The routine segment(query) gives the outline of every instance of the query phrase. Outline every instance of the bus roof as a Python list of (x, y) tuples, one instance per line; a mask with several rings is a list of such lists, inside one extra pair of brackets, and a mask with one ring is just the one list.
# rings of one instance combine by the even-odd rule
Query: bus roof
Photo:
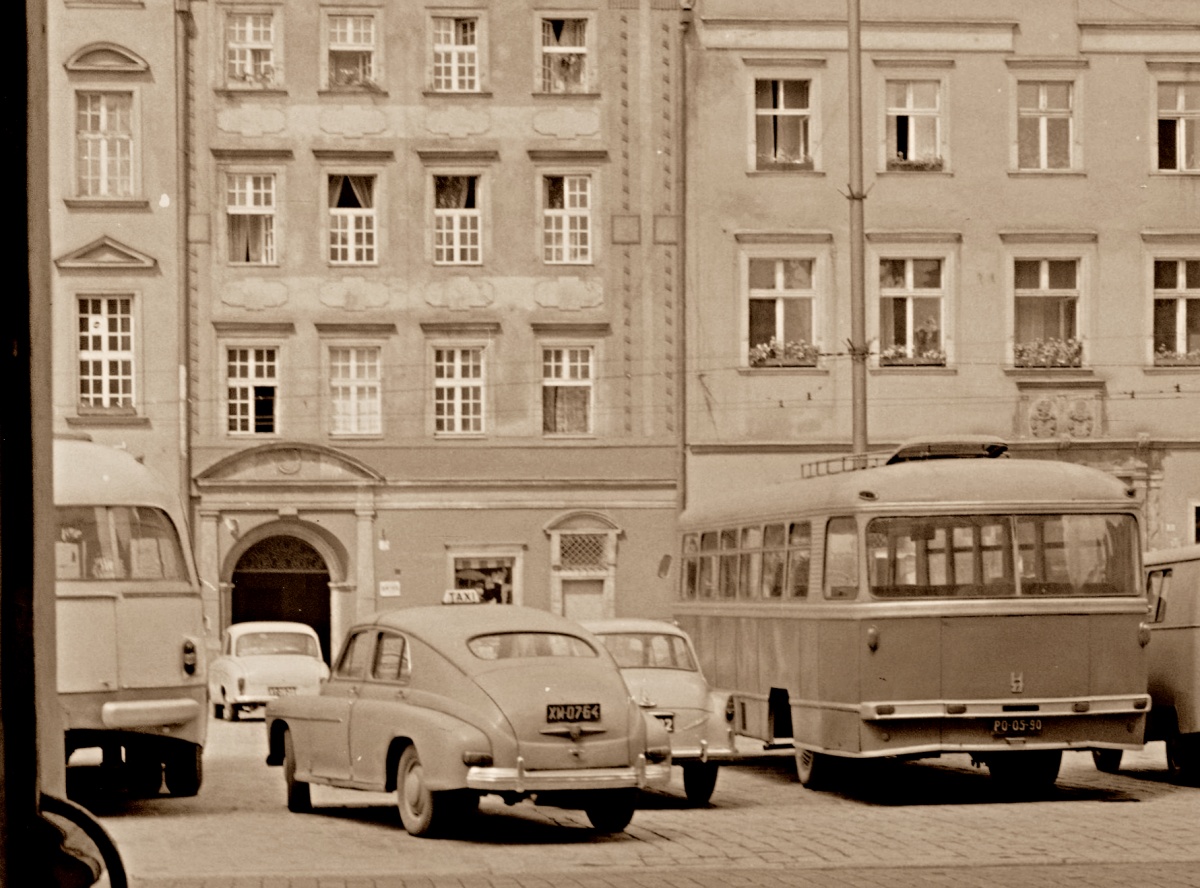
[(748, 518), (808, 511), (844, 513), (862, 508), (913, 507), (967, 504), (974, 508), (981, 504), (1002, 508), (1062, 504), (1102, 504), (1106, 507), (1137, 507), (1125, 484), (1106, 472), (1062, 461), (1027, 459), (973, 459), (921, 460), (805, 478), (800, 477), (799, 464), (794, 478), (714, 492), (708, 499), (697, 494), (681, 517), (681, 525), (690, 528), (715, 526)]
[(156, 506), (174, 514), (181, 508), (178, 493), (159, 475), (141, 463), (126, 451), (89, 441), (72, 438), (55, 438), (54, 443), (54, 497), (56, 505), (133, 505)]

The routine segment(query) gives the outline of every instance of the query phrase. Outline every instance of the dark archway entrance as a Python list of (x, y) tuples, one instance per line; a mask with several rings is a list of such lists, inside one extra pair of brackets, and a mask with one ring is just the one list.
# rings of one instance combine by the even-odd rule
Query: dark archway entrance
[(330, 576), (328, 568), (320, 555), (311, 545), (296, 537), (282, 535), (267, 538), (255, 544), (241, 556), (233, 573), (230, 615), (233, 623), (257, 620), (285, 620), (306, 623), (315, 629), (321, 641), (323, 655), (328, 663), (332, 655), (330, 648)]

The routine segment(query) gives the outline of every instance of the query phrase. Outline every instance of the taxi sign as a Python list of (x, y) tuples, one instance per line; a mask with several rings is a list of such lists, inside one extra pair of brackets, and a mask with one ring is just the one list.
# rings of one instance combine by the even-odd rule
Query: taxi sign
[(445, 591), (442, 600), (442, 604), (478, 604), (482, 601), (479, 589), (472, 588), (470, 589), (450, 589)]

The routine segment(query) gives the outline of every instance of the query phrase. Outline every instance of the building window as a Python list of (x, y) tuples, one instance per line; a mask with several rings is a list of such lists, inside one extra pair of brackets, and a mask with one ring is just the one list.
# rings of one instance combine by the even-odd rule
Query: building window
[(591, 178), (587, 175), (543, 176), (543, 257), (546, 264), (586, 264), (591, 262)]
[(1200, 259), (1163, 259), (1154, 261), (1154, 360), (1156, 365), (1200, 365)]
[(587, 92), (589, 87), (587, 38), (587, 19), (545, 18), (541, 20), (541, 67), (540, 88), (542, 93), (576, 93)]
[(131, 92), (81, 92), (77, 94), (76, 140), (77, 170), (76, 185), (79, 196), (87, 197), (129, 198), (134, 195), (134, 143), (132, 114), (133, 96)]
[(1081, 365), (1082, 346), (1077, 333), (1078, 281), (1079, 261), (1075, 259), (1015, 259), (1014, 264), (1014, 367), (1077, 367)]
[(453, 557), (453, 565), (454, 589), (468, 593), (469, 597), (463, 597), (463, 601), (476, 601), (480, 603), (513, 604), (514, 577), (515, 559), (508, 557)]
[(456, 18), (439, 16), (432, 19), (433, 41), (433, 90), (441, 92), (474, 92), (479, 90), (479, 65), (478, 22), (477, 18)]
[(376, 234), (375, 175), (329, 175), (328, 180), (330, 264), (339, 265), (372, 264), (376, 262)]
[(887, 105), (887, 169), (929, 171), (943, 169), (943, 160), (941, 156), (940, 82), (935, 80), (889, 80), (886, 85)]
[(880, 301), (880, 365), (944, 365), (946, 360), (941, 335), (943, 311), (943, 261), (938, 258), (882, 258), (879, 265)]
[(1200, 83), (1159, 83), (1158, 88), (1158, 170), (1200, 171)]
[(275, 174), (227, 173), (227, 221), (230, 263), (268, 265), (275, 263)]
[(434, 431), (439, 434), (477, 434), (484, 432), (483, 375), (483, 349), (479, 347), (434, 348)]
[(227, 391), (227, 431), (232, 434), (272, 434), (277, 431), (278, 353), (275, 347), (229, 347), (227, 351), (226, 385)]
[(593, 349), (589, 347), (549, 347), (542, 350), (542, 387), (543, 433), (547, 435), (583, 435), (592, 433), (593, 361)]
[(328, 84), (330, 88), (345, 87), (377, 87), (376, 40), (375, 18), (369, 15), (331, 15), (329, 19), (328, 54)]
[(281, 70), (276, 58), (275, 47), (274, 19), (272, 13), (229, 13), (226, 22), (226, 80), (228, 84), (264, 87), (278, 85), (281, 81)]
[(437, 265), (481, 264), (481, 252), (481, 218), (478, 191), (478, 176), (440, 176), (434, 176), (435, 206), (435, 239), (434, 260)]
[(329, 379), (332, 410), (332, 435), (379, 434), (381, 430), (381, 372), (380, 349), (376, 347), (330, 347), (329, 352)]
[(134, 375), (132, 296), (82, 296), (78, 302), (79, 408), (134, 408)]
[(1073, 114), (1073, 84), (1068, 82), (1019, 82), (1017, 86), (1018, 104), (1018, 137), (1017, 154), (1018, 168), (1022, 170), (1043, 170), (1068, 169), (1072, 168)]
[(810, 151), (810, 80), (777, 80), (771, 79), (755, 81), (755, 128), (757, 169), (813, 169), (813, 163)]
[(816, 366), (818, 355), (814, 330), (815, 289), (814, 284), (814, 260), (810, 258), (750, 258), (748, 264), (749, 364), (753, 367), (782, 366)]

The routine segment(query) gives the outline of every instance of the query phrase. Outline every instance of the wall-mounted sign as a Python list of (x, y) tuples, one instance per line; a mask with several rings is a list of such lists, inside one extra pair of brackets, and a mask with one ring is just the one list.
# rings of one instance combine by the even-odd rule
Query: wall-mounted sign
[(378, 585), (379, 589), (378, 593), (380, 597), (401, 597), (401, 580), (381, 580)]

